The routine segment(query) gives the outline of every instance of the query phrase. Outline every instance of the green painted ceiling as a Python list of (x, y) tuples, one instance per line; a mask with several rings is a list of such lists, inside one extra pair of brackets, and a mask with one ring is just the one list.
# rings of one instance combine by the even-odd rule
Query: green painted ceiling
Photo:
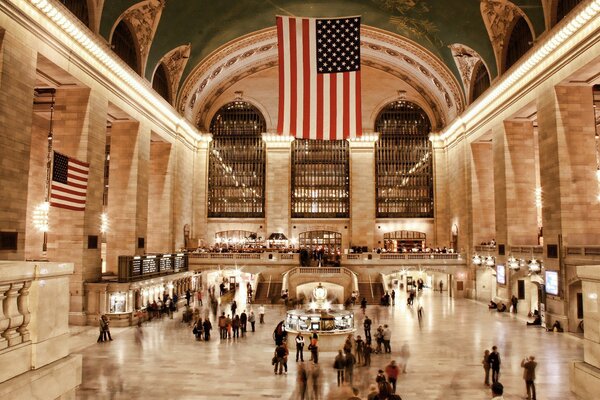
[[(193, 68), (215, 49), (233, 39), (260, 29), (275, 26), (275, 15), (289, 15), (311, 17), (327, 17), (351, 15), (362, 15), (362, 23), (402, 35), (419, 43), (440, 57), (459, 79), (458, 74), (448, 44), (462, 43), (476, 50), (485, 60), (494, 77), (496, 73), (496, 65), (491, 44), (480, 11), (480, 0), (312, 0), (308, 1), (292, 0), (167, 0), (149, 55), (145, 74), (149, 80), (157, 62), (170, 50), (183, 44), (191, 43), (191, 55), (182, 79), (184, 80)], [(105, 2), (101, 23), (100, 33), (107, 39), (114, 24), (121, 14), (138, 1), (134, 0), (109, 0)], [(534, 25), (537, 37), (544, 31), (544, 21), (541, 0), (513, 0), (515, 4), (522, 8)]]

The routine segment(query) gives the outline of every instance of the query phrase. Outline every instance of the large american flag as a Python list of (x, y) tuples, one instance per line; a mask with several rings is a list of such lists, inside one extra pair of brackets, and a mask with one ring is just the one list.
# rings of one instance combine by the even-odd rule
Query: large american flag
[(85, 209), (89, 167), (89, 164), (77, 160), (56, 152), (53, 152), (53, 159), (52, 177), (50, 199), (50, 205), (61, 208), (80, 211)]
[(278, 133), (304, 139), (338, 140), (362, 135), (361, 110), (360, 43), (360, 17), (350, 17), (330, 19), (301, 18), (277, 16), (277, 25), (279, 61), (279, 108)]

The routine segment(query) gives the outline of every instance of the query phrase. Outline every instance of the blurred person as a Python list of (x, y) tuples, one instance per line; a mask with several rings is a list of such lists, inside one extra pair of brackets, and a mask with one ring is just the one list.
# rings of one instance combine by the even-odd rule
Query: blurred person
[(488, 359), (492, 372), (492, 382), (494, 383), (498, 382), (499, 378), (501, 359), (499, 354), (497, 350), (497, 346), (493, 346), (492, 348), (492, 352), (489, 354)]
[(203, 324), (204, 336), (204, 340), (206, 341), (210, 340), (210, 332), (212, 328), (212, 325), (207, 316), (204, 321)]
[(225, 319), (226, 333), (226, 338), (232, 338), (232, 319), (228, 313)]
[(253, 311), (251, 310), (249, 315), (248, 318), (248, 322), (250, 322), (251, 326), (252, 332), (255, 332), (255, 316)]
[(377, 400), (378, 390), (376, 385), (372, 384), (369, 387), (369, 392), (367, 396), (367, 400)]
[(298, 364), (297, 377), (297, 382), (298, 400), (305, 400), (307, 397), (308, 374), (308, 373), (303, 362)]
[(317, 363), (311, 364), (311, 369), (310, 378), (312, 385), (310, 392), (311, 392), (312, 400), (318, 400), (322, 398), (321, 393), (321, 371), (320, 367)]
[(224, 312), (222, 312), (222, 314), (218, 319), (218, 324), (220, 335), (220, 339), (226, 339), (227, 337), (227, 332), (226, 317)]
[(363, 297), (361, 301), (361, 308), (363, 312), (363, 315), (366, 311), (367, 305), (367, 301), (365, 297)]
[(287, 355), (287, 350), (283, 344), (279, 344), (275, 349), (274, 356), (274, 373), (281, 375), (285, 366), (285, 372), (287, 375), (287, 363), (285, 359)]
[(309, 346), (309, 350), (311, 351), (311, 359), (316, 365), (318, 362), (318, 357), (319, 353), (318, 346), (318, 335), (316, 331), (312, 334)]
[(265, 309), (264, 305), (260, 305), (258, 312), (259, 312), (259, 322), (260, 324), (264, 324), (264, 321)]
[(400, 368), (402, 373), (407, 373), (407, 367), (408, 361), (410, 357), (410, 351), (409, 347), (407, 343), (405, 343), (402, 347), (400, 351)]
[(396, 385), (398, 377), (400, 370), (396, 364), (394, 360), (393, 360), (385, 367), (385, 372), (387, 376), (388, 381), (392, 387), (392, 392), (395, 393), (396, 391)]
[(486, 349), (483, 356), (482, 363), (483, 368), (485, 373), (484, 383), (487, 387), (488, 386), (490, 385), (489, 380), (489, 374), (491, 366), (490, 365), (489, 359), (490, 351)]
[(362, 399), (358, 396), (359, 394), (359, 389), (355, 387), (352, 388), (353, 396), (349, 397), (348, 400), (360, 400)]
[(345, 362), (345, 358), (343, 353), (342, 350), (338, 350), (338, 354), (336, 356), (334, 360), (333, 366), (337, 373), (337, 387), (341, 386), (344, 382)]
[(242, 336), (245, 336), (247, 329), (247, 325), (248, 317), (245, 310), (240, 314), (240, 327)]
[(360, 365), (364, 362), (363, 358), (364, 352), (364, 346), (365, 344), (360, 335), (358, 335), (355, 341), (355, 345), (356, 359), (357, 364)]
[(492, 400), (504, 400), (503, 393), (503, 385), (499, 382), (494, 382), (491, 386), (492, 396)]
[(385, 350), (386, 353), (390, 353), (392, 352), (390, 343), (391, 341), (392, 332), (391, 330), (387, 324), (385, 324), (383, 330), (383, 342)]
[(304, 362), (303, 355), (303, 350), (305, 343), (304, 337), (299, 333), (298, 333), (295, 339), (296, 347), (296, 362), (300, 361)]
[(535, 370), (537, 366), (537, 362), (534, 361), (535, 357), (530, 355), (530, 357), (523, 359), (520, 366), (524, 369), (523, 374), (523, 379), (525, 380), (527, 395), (527, 400), (536, 400), (535, 377)]
[(356, 359), (352, 353), (353, 352), (349, 352), (345, 354), (345, 376), (348, 383), (352, 386), (353, 381), (353, 377), (354, 367), (356, 363)]
[(363, 356), (364, 360), (364, 366), (370, 366), (371, 364), (371, 358), (372, 348), (370, 343), (368, 341), (364, 346)]
[(231, 324), (232, 330), (232, 337), (234, 338), (238, 338), (239, 340), (239, 334), (241, 325), (241, 321), (239, 315), (236, 314), (232, 320)]
[(382, 351), (382, 346), (384, 342), (383, 335), (383, 326), (381, 325), (378, 326), (375, 336), (377, 345), (375, 351), (375, 353), (381, 353)]
[(365, 316), (365, 320), (364, 320), (363, 324), (365, 335), (365, 340), (370, 341), (371, 337), (371, 327), (372, 323), (371, 318), (370, 320), (368, 316)]

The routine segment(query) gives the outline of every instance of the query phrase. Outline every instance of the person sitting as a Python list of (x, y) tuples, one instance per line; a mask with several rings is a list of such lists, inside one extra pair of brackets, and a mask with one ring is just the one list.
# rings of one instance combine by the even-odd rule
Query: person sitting
[(497, 303), (496, 303), (492, 300), (491, 299), (489, 305), (488, 303), (488, 308), (491, 309), (497, 309)]
[(535, 325), (540, 326), (541, 324), (541, 317), (539, 314), (538, 310), (535, 310), (533, 314), (534, 318), (534, 321), (532, 322), (527, 322), (527, 325), (530, 326)]
[(559, 320), (555, 321), (550, 330), (554, 332), (564, 332), (564, 331), (559, 321), (557, 321)]
[(505, 304), (503, 303), (499, 303), (501, 304), (498, 304), (497, 308), (497, 312), (503, 312), (507, 311), (507, 308)]

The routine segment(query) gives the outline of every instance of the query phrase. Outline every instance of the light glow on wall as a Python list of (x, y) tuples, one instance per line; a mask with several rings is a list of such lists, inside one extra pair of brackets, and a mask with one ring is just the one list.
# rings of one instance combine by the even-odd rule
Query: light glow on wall
[(50, 204), (47, 202), (43, 202), (36, 207), (33, 212), (33, 224), (39, 232), (49, 232), (49, 214)]

